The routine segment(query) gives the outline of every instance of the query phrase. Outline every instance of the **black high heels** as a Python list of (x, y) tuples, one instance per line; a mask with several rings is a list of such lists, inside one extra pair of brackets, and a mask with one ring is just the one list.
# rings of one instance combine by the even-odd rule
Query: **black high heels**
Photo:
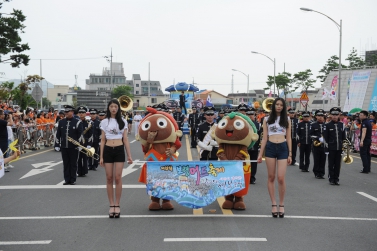
[[(122, 214), (120, 212), (118, 213), (114, 212), (114, 218), (120, 218), (120, 214)], [(114, 207), (114, 211), (116, 207), (118, 207), (120, 210), (120, 206), (115, 206)]]
[[(279, 211), (279, 218), (284, 218), (284, 212), (280, 212), (280, 209)], [(279, 210), (280, 208), (280, 207), (284, 207), (284, 205), (279, 205)]]
[[(272, 217), (275, 218), (277, 218), (278, 214), (278, 212), (270, 212), (272, 213)], [(276, 207), (277, 209), (277, 205), (272, 205), (272, 207)]]
[(109, 213), (109, 218), (114, 218), (115, 214), (115, 206), (110, 206), (110, 208), (114, 207), (114, 212)]

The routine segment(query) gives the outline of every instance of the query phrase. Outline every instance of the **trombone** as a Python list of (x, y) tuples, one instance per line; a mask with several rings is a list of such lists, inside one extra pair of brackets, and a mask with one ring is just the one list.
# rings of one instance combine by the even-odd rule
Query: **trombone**
[(67, 139), (68, 141), (82, 149), (79, 151), (81, 152), (87, 155), (87, 156), (92, 158), (96, 160), (99, 160), (100, 156), (96, 153), (94, 148), (91, 148), (89, 149), (83, 146), (77, 141), (68, 136), (67, 135)]

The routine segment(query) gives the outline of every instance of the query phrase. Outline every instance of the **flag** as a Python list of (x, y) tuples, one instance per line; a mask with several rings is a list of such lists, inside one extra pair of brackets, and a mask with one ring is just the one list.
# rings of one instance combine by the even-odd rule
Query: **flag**
[(268, 97), (272, 97), (272, 93), (270, 89), (270, 91)]
[(280, 98), (284, 97), (285, 93), (284, 95), (284, 89), (280, 94), (279, 96)]
[(211, 101), (210, 95), (207, 96), (206, 105), (207, 107), (212, 106), (213, 106), (212, 102)]
[(336, 92), (334, 87), (332, 87), (330, 93), (329, 92), (329, 97), (331, 100), (335, 100), (336, 98)]
[(349, 101), (349, 97), (350, 83), (350, 77), (348, 80), (348, 84), (347, 95)]
[(329, 92), (325, 87), (323, 90), (322, 96), (322, 100), (328, 98), (330, 93)]
[(245, 102), (244, 101), (242, 97), (241, 100), (240, 104), (241, 102), (241, 104)]

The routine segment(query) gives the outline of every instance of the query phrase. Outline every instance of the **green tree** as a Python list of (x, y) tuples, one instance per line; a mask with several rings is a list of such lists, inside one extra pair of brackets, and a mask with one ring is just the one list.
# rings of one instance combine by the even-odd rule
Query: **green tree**
[(265, 90), (271, 90), (272, 87), (273, 89), (274, 83), (274, 76), (267, 76), (268, 78), (266, 82), (267, 85), (268, 86), (263, 89)]
[(35, 86), (37, 84), (42, 80), (45, 78), (38, 76), (40, 75), (28, 75), (24, 82), (20, 83), (16, 89), (18, 89), (17, 92), (17, 96), (16, 94), (15, 99), (19, 100), (20, 103), (19, 104), (20, 108), (24, 110), (30, 103), (32, 103), (29, 99), (29, 95), (33, 100), (32, 96), (27, 93), (30, 89), (31, 90), (30, 86), (33, 85)]
[(0, 99), (3, 100), (7, 100), (7, 101), (12, 98), (13, 100), (16, 93), (16, 91), (14, 87), (14, 82), (4, 82), (0, 84)]
[(131, 99), (133, 96), (131, 92), (132, 90), (130, 86), (122, 85), (116, 87), (112, 90), (111, 97), (114, 98), (118, 99), (120, 96), (125, 95), (130, 97)]
[(372, 54), (368, 59), (368, 60), (365, 61), (366, 66), (376, 66), (377, 64), (377, 56), (376, 54)]
[[(328, 59), (326, 63), (320, 71), (319, 70), (320, 76), (319, 74), (316, 78), (320, 79), (321, 82), (324, 82), (331, 71), (336, 70), (339, 68), (339, 57), (335, 55), (333, 55)], [(346, 68), (348, 67), (342, 64), (342, 68)]]
[(51, 107), (51, 101), (50, 101), (45, 97), (43, 97), (42, 100), (42, 107), (48, 108)]
[[(23, 23), (26, 19), (21, 10), (17, 10), (13, 9), (13, 12), (9, 14), (0, 14), (0, 63), (9, 63), (13, 67), (18, 67), (22, 64), (27, 66), (30, 59), (28, 55), (21, 53), (24, 51), (30, 49), (27, 43), (25, 44), (21, 44), (21, 39), (20, 34), (24, 32), (24, 28), (26, 27)], [(3, 60), (1, 55), (7, 55), (10, 57)], [(0, 11), (1, 9), (3, 3), (0, 3)], [(5, 2), (9, 2), (11, 0), (4, 0)]]
[(297, 89), (293, 85), (292, 74), (287, 72), (282, 72), (284, 73), (279, 73), (275, 78), (277, 88), (279, 94), (279, 90), (283, 90), (284, 92), (285, 100), (287, 94), (293, 92)]
[(344, 60), (348, 61), (348, 68), (350, 68), (363, 67), (365, 64), (365, 60), (358, 56), (357, 50), (353, 47), (350, 53), (346, 59)]
[[(306, 92), (309, 88), (315, 88), (313, 84), (317, 81), (313, 79), (311, 79), (312, 74), (313, 75), (310, 69), (307, 69), (307, 70), (296, 73), (293, 77), (293, 81), (292, 81), (295, 86), (296, 90), (299, 89)], [(305, 110), (307, 110), (307, 106), (306, 105)]]

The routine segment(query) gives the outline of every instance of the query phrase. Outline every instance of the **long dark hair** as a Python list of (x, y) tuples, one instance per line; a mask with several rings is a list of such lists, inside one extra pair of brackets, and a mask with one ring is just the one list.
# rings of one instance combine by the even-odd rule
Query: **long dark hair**
[(119, 130), (122, 130), (124, 128), (125, 124), (122, 118), (121, 113), (121, 109), (120, 104), (117, 99), (113, 99), (111, 100), (110, 100), (107, 106), (106, 117), (110, 122), (111, 114), (109, 108), (109, 107), (111, 104), (115, 104), (118, 105), (118, 110), (116, 114), (115, 118), (118, 124), (119, 128)]
[(283, 105), (283, 109), (280, 114), (280, 117), (279, 124), (281, 127), (288, 128), (288, 117), (286, 104), (284, 99), (282, 98), (276, 98), (273, 102), (273, 103), (271, 107), (271, 112), (268, 119), (267, 123), (270, 124), (274, 124), (277, 118), (276, 110), (275, 106), (277, 102), (278, 101), (280, 100), (281, 101)]

